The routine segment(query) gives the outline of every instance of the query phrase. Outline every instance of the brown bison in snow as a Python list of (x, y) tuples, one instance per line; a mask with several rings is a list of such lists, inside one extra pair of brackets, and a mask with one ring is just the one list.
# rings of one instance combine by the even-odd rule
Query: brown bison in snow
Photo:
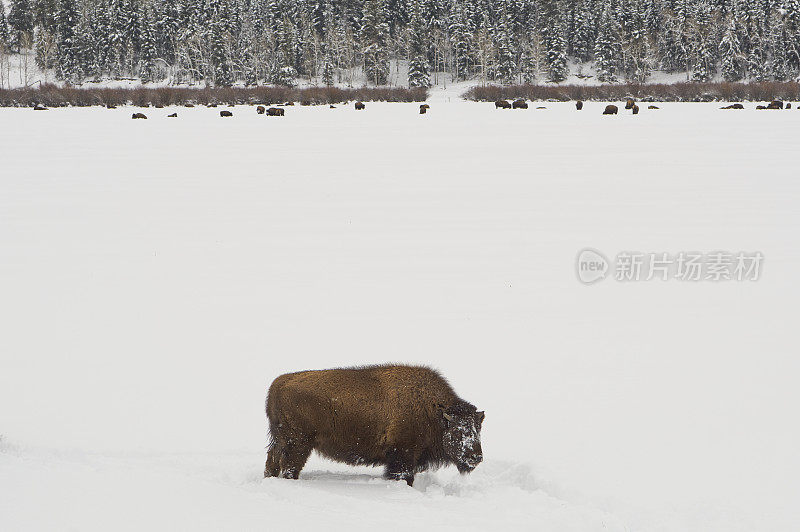
[(774, 101), (773, 101), (767, 105), (766, 109), (783, 109), (785, 104), (781, 101), (776, 101), (778, 100)]
[(274, 107), (270, 107), (266, 112), (267, 116), (284, 116), (285, 110), (281, 108)]
[(576, 105), (576, 109), (579, 111), (582, 110), (583, 106), (583, 101), (578, 100), (575, 105)]
[(300, 372), (281, 375), (270, 386), (266, 403), (266, 410), (270, 431), (270, 441), (264, 476), (297, 479), (310, 453), (315, 450), (327, 458), (352, 465), (385, 466), (384, 479), (404, 480), (411, 486), (416, 473), (432, 467), (454, 464), (462, 474), (470, 472), (482, 461), (480, 435), (484, 414), (468, 402), (458, 397), (445, 379), (437, 372), (426, 367), (398, 365), (373, 366)]
[(511, 108), (511, 104), (507, 101), (503, 100), (499, 100), (495, 102), (495, 106), (496, 108), (509, 109)]
[(634, 115), (637, 115), (639, 112), (639, 106), (637, 105), (635, 105), (631, 108), (633, 116)]
[(145, 114), (141, 113), (133, 113), (132, 115), (132, 119), (147, 119), (147, 117)]
[(615, 105), (607, 105), (603, 113), (605, 115), (616, 115), (618, 112), (618, 107)]
[(528, 105), (526, 101), (522, 99), (518, 99), (513, 102), (512, 107), (514, 109), (528, 109)]
[(358, 101), (354, 103), (355, 107), (355, 110), (364, 110), (365, 108), (365, 104), (362, 102)]
[(174, 113), (167, 115), (167, 117), (176, 117), (178, 116), (177, 113)]
[(792, 104), (791, 103), (787, 103), (785, 108), (787, 109), (791, 109), (792, 108)]
[(265, 114), (266, 108), (263, 106), (260, 105), (256, 107), (257, 114)]
[(654, 105), (650, 105), (649, 104), (648, 109), (655, 110), (657, 110), (661, 108), (659, 107)]
[(763, 110), (767, 109), (767, 107), (763, 105), (757, 105), (756, 108), (756, 110)]
[(223, 110), (219, 113), (221, 117), (232, 117), (233, 115), (234, 114), (230, 111), (226, 110)]
[(730, 105), (722, 107), (721, 109), (727, 110), (728, 109), (744, 109), (744, 108), (743, 104), (739, 103), (735, 103)]
[(627, 98), (626, 101), (625, 109), (628, 110), (632, 109), (633, 108), (635, 104), (635, 100), (631, 98)]

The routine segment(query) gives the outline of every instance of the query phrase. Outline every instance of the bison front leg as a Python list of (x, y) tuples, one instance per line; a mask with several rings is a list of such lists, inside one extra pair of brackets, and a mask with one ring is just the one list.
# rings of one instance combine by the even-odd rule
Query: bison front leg
[(384, 478), (388, 480), (405, 480), (409, 487), (413, 485), (415, 473), (415, 461), (412, 453), (395, 449), (387, 453), (387, 462), (384, 474)]
[(312, 443), (305, 440), (294, 439), (287, 442), (279, 459), (279, 468), (284, 478), (291, 479), (297, 479), (300, 473), (313, 449)]

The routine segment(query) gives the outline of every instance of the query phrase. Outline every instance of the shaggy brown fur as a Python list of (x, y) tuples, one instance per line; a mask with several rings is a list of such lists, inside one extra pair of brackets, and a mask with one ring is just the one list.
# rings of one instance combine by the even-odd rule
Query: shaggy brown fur
[(266, 108), (263, 106), (260, 105), (256, 107), (257, 114), (265, 114)]
[(639, 112), (639, 107), (638, 105), (634, 105), (631, 109), (632, 110), (632, 114), (637, 115)]
[(267, 117), (268, 116), (284, 116), (285, 110), (282, 108), (272, 107), (266, 110)]
[(511, 108), (511, 104), (507, 101), (503, 100), (499, 100), (495, 102), (495, 104), (496, 108), (509, 109)]
[(767, 109), (767, 107), (763, 105), (757, 105), (756, 108), (756, 110), (763, 110)]
[(221, 111), (220, 112), (220, 116), (223, 117), (232, 117), (233, 115), (233, 113), (231, 111), (223, 110)]
[(605, 115), (616, 115), (618, 112), (618, 107), (615, 105), (607, 105), (603, 113)]
[(743, 104), (737, 103), (735, 103), (730, 105), (722, 107), (721, 109), (744, 109), (744, 108)]
[(625, 109), (628, 110), (632, 109), (633, 108), (635, 104), (635, 100), (631, 98), (627, 98), (626, 101)]
[(265, 469), (265, 477), (281, 476), (296, 479), (313, 449), (330, 459), (353, 465), (385, 465), (384, 478), (405, 481), (412, 486), (415, 473), (431, 467), (452, 463), (463, 473), (472, 471), (482, 460), (480, 432), (484, 414), (469, 403), (459, 398), (444, 378), (437, 372), (426, 367), (398, 365), (373, 366), (299, 372), (282, 375), (274, 380), (269, 389), (266, 406), (271, 438)]
[(358, 110), (364, 110), (365, 108), (365, 104), (362, 102), (359, 101), (355, 102), (355, 109)]
[(582, 110), (583, 106), (583, 101), (578, 100), (575, 105), (576, 105), (576, 109), (579, 111)]
[(427, 107), (420, 106), (419, 113), (420, 114), (426, 114), (427, 110)]
[(767, 105), (766, 109), (782, 109), (784, 108), (784, 104), (782, 101), (778, 101), (776, 100)]
[(142, 113), (133, 113), (132, 115), (132, 119), (147, 119), (147, 116)]
[(526, 103), (525, 100), (520, 99), (513, 101), (512, 108), (515, 109), (527, 109), (528, 107), (527, 101)]
[(785, 108), (787, 109), (791, 109), (792, 108), (792, 104), (791, 103), (787, 103)]

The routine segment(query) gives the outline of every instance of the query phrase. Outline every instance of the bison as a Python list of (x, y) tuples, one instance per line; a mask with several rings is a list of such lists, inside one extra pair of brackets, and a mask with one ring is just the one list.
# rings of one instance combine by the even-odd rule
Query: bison
[(37, 104), (32, 108), (36, 111), (49, 110), (47, 107), (41, 104)]
[(363, 110), (365, 109), (365, 105), (363, 102), (359, 101), (358, 101), (354, 103), (355, 107), (355, 110)]
[(522, 99), (518, 99), (513, 102), (512, 107), (514, 109), (528, 109), (528, 105), (526, 101)]
[(634, 105), (631, 109), (633, 115), (637, 115), (639, 112), (639, 106), (635, 104)]
[(763, 105), (757, 105), (756, 108), (756, 110), (763, 110), (767, 109), (767, 107)]
[(661, 108), (659, 107), (654, 105), (650, 105), (649, 104), (648, 109), (655, 110), (657, 110)]
[(721, 109), (727, 110), (728, 109), (744, 109), (744, 108), (743, 104), (739, 103), (735, 103), (730, 105), (722, 107)]
[(267, 116), (284, 116), (285, 111), (286, 110), (282, 108), (273, 107), (269, 108), (268, 108), (266, 112)]
[(499, 100), (495, 102), (495, 106), (496, 108), (509, 109), (511, 108), (511, 104), (507, 101), (503, 100)]
[(132, 119), (147, 119), (147, 117), (145, 114), (136, 112), (138, 113), (132, 113)]
[(117, 108), (116, 105), (110, 103), (106, 105), (106, 108), (112, 110)]
[(766, 106), (766, 109), (783, 109), (785, 104), (781, 101), (775, 100), (777, 101), (773, 101)]
[(583, 101), (578, 100), (575, 105), (577, 110), (579, 111), (582, 110), (583, 106)]
[(792, 104), (791, 103), (787, 103), (785, 108), (787, 109), (791, 109), (792, 108)]
[(607, 105), (603, 113), (605, 115), (616, 115), (618, 112), (618, 107), (615, 105)]
[(177, 113), (173, 113), (166, 116), (172, 118), (174, 117), (177, 117), (178, 116)]
[(260, 105), (256, 107), (257, 114), (265, 114), (266, 108), (263, 106)]
[(635, 100), (632, 98), (627, 98), (626, 101), (625, 109), (628, 110), (632, 109), (633, 108), (635, 104)]
[(417, 472), (453, 463), (461, 473), (470, 473), (482, 460), (480, 434), (485, 414), (468, 402), (458, 397), (446, 380), (437, 371), (421, 366), (391, 365), (373, 366), (297, 372), (281, 375), (270, 386), (266, 402), (266, 412), (269, 424), (270, 440), (264, 476), (297, 479), (310, 453), (315, 450), (321, 455), (333, 460), (352, 465), (384, 466), (384, 479), (405, 480), (410, 487)]
[(232, 117), (233, 115), (232, 111), (224, 110), (219, 111), (220, 117)]

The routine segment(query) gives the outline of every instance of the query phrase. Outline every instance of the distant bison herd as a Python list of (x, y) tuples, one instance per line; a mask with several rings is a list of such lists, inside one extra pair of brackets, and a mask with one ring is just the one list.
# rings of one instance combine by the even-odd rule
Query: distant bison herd
[[(258, 104), (255, 109), (257, 114), (269, 116), (286, 116), (284, 107), (294, 105), (293, 101), (280, 104), (276, 104), (282, 107), (267, 107)], [(522, 98), (511, 101), (505, 100), (494, 101), (495, 109), (529, 109), (529, 102)], [(769, 110), (792, 109), (792, 104), (776, 100), (764, 105), (756, 105), (755, 110)], [(625, 98), (624, 110), (630, 110), (632, 115), (640, 114), (640, 108), (633, 97)], [(602, 115), (618, 115), (619, 107), (614, 104), (607, 104), (603, 110)], [(742, 110), (746, 107), (741, 103), (733, 103), (719, 108), (726, 110)], [(430, 110), (430, 104), (419, 104), (419, 114), (424, 115)], [(132, 119), (146, 119), (148, 118), (143, 112), (136, 112), (132, 114)], [(356, 101), (354, 105), (355, 110), (365, 110), (366, 106), (362, 101)], [(219, 113), (220, 117), (233, 117), (233, 112), (229, 110), (221, 110)], [(581, 111), (584, 107), (583, 100), (576, 100), (575, 105), (576, 110)], [(47, 110), (48, 108), (37, 103), (32, 109), (37, 110)], [(661, 108), (651, 104), (646, 107), (650, 110), (657, 110)], [(208, 103), (206, 107), (218, 107), (217, 103)], [(175, 119), (179, 114), (173, 113), (166, 116)], [(115, 105), (108, 104), (107, 109), (116, 109)], [(308, 101), (303, 101), (301, 105), (313, 105)], [(195, 107), (190, 103), (185, 103), (184, 107)], [(547, 109), (543, 106), (537, 106), (536, 109)], [(330, 104), (328, 108), (335, 109), (334, 105)], [(163, 105), (155, 105), (156, 108), (163, 108)]]
[[(518, 99), (510, 103), (506, 100), (497, 100), (494, 103), (496, 109), (528, 109), (528, 103), (523, 99)], [(791, 109), (793, 104), (789, 103), (785, 104), (777, 100), (765, 105), (757, 105), (756, 110), (773, 109)], [(635, 99), (628, 96), (625, 100), (624, 110), (630, 110), (632, 115), (638, 115), (641, 110)], [(617, 115), (619, 112), (619, 106), (612, 104), (607, 104), (603, 111), (602, 115)], [(723, 109), (745, 109), (744, 105), (740, 103), (735, 103), (720, 108)], [(581, 111), (584, 106), (584, 102), (578, 99), (575, 103), (576, 110)], [(646, 109), (653, 110), (657, 110), (661, 107), (654, 105), (648, 105)], [(545, 107), (536, 107), (536, 109), (545, 109)]]

